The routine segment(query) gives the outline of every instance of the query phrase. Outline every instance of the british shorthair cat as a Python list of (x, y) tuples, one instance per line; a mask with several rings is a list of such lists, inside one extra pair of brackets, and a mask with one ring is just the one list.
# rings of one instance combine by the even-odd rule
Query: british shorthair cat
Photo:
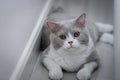
[[(59, 80), (63, 78), (63, 73), (62, 69), (69, 72), (76, 72), (77, 70), (77, 74), (76, 75), (79, 80), (86, 80), (90, 79), (91, 76), (93, 71), (97, 68), (99, 64), (99, 59), (96, 50), (95, 45), (98, 39), (99, 34), (100, 30), (95, 26), (97, 25), (91, 22), (86, 19), (86, 14), (84, 13), (78, 17), (73, 17), (66, 15), (64, 17), (64, 15), (60, 13), (56, 13), (50, 15), (47, 20), (47, 24), (48, 28), (46, 30), (47, 35), (51, 36), (50, 37), (45, 39), (49, 39), (49, 45), (43, 52), (43, 57), (42, 61), (44, 65), (48, 70), (50, 79), (57, 80)], [(112, 30), (109, 30), (105, 32), (108, 32)]]

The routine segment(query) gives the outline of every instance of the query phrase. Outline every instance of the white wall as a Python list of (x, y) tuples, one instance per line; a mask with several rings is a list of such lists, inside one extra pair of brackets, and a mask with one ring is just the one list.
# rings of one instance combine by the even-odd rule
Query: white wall
[(45, 0), (0, 0), (0, 80), (9, 80), (10, 77), (13, 72), (14, 69), (18, 61), (19, 60), (25, 46), (28, 40), (35, 25), (40, 13), (41, 12), (45, 2), (47, 1)]

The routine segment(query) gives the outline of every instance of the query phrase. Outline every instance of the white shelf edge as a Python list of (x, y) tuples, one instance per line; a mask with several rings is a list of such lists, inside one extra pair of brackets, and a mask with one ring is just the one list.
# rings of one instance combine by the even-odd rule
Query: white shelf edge
[(30, 54), (31, 51), (37, 39), (37, 37), (38, 37), (40, 32), (42, 28), (42, 24), (43, 25), (46, 18), (48, 14), (50, 9), (52, 6), (52, 4), (54, 0), (47, 0), (47, 1), (42, 11), (42, 12), (39, 17), (36, 24), (35, 25), (35, 26), (29, 39), (26, 45), (24, 50), (23, 51), (21, 56), (13, 72), (9, 80), (19, 80), (21, 76), (25, 66), (29, 58)]

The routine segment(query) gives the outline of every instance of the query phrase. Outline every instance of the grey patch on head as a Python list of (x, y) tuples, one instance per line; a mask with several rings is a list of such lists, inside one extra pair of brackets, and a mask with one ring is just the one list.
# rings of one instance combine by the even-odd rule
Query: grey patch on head
[(67, 26), (60, 26), (62, 27), (61, 30), (60, 29), (57, 33), (51, 34), (51, 41), (53, 45), (54, 48), (57, 49), (61, 48), (62, 47), (65, 40), (62, 40), (58, 37), (62, 34), (65, 34), (67, 37), (67, 35), (70, 30), (67, 28), (65, 27)]
[(55, 38), (53, 39), (53, 43), (52, 43), (54, 48), (57, 50), (58, 49), (61, 47), (62, 47), (63, 42), (61, 41), (59, 40), (61, 39)]
[(80, 42), (80, 44), (84, 45), (88, 45), (89, 39), (88, 30), (87, 32), (86, 28), (81, 29), (76, 27), (74, 29), (73, 27), (72, 34), (74, 36), (75, 31), (76, 32), (80, 32), (80, 36), (78, 37), (74, 37), (76, 39)]
[(84, 33), (82, 33), (81, 32), (80, 37), (78, 40), (80, 41), (80, 44), (84, 45), (88, 45), (89, 39), (89, 38), (88, 34)]
[(62, 47), (62, 46), (64, 42), (64, 40), (62, 40), (59, 38), (59, 35), (63, 33), (64, 32), (59, 31), (57, 34), (51, 34), (50, 39), (51, 37), (51, 43), (53, 46), (55, 50), (56, 48), (56, 50)]

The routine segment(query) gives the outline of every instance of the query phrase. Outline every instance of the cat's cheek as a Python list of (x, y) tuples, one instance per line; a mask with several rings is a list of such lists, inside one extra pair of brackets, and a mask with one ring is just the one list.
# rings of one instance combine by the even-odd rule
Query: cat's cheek
[(74, 42), (73, 47), (77, 48), (81, 45), (80, 44), (77, 40), (75, 41)]
[(68, 43), (64, 43), (63, 48), (66, 49), (70, 48), (70, 45)]

